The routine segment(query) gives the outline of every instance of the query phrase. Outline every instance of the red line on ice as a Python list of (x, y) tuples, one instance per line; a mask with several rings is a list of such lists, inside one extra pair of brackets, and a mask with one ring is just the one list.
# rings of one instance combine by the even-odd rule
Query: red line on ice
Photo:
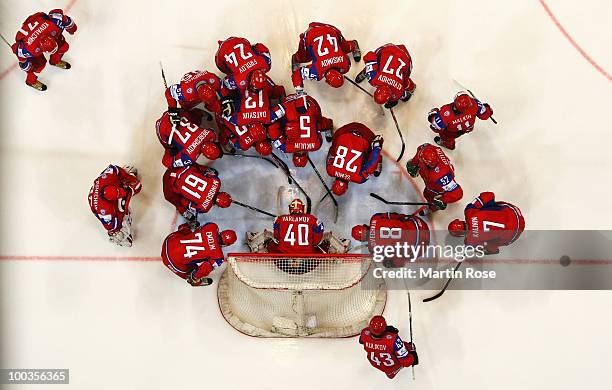
[(591, 65), (605, 77), (610, 81), (612, 81), (612, 77), (608, 74), (606, 70), (601, 67), (594, 59), (589, 56), (586, 52), (573, 38), (566, 30), (553, 13), (547, 4), (544, 0), (538, 0), (548, 15), (556, 26), (560, 31), (566, 38), (570, 43)]

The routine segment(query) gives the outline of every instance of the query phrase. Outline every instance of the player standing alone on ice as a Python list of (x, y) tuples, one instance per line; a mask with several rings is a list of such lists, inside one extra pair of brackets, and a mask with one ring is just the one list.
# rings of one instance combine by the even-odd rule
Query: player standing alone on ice
[[(328, 24), (316, 22), (311, 22), (308, 29), (300, 35), (298, 50), (292, 56), (292, 83), (298, 93), (303, 92), (303, 80), (307, 79), (319, 81), (323, 79), (332, 87), (337, 88), (343, 85), (344, 79), (343, 75), (349, 71), (351, 63), (348, 54), (352, 52), (353, 58), (358, 63), (361, 59), (361, 54), (357, 40), (346, 40), (338, 28)], [(308, 66), (303, 63), (310, 63)]]
[(403, 368), (418, 365), (418, 356), (413, 342), (403, 342), (399, 335), (399, 330), (392, 326), (388, 326), (383, 316), (378, 315), (371, 318), (368, 328), (363, 329), (359, 338), (359, 343), (363, 345), (364, 350), (366, 351), (368, 360), (372, 366), (384, 372), (389, 379), (393, 379), (399, 372)]
[(490, 106), (486, 103), (482, 103), (465, 92), (461, 91), (455, 96), (454, 101), (439, 108), (435, 108), (430, 111), (428, 115), (428, 120), (430, 123), (430, 128), (439, 135), (433, 139), (439, 145), (451, 150), (455, 150), (455, 139), (470, 132), (474, 129), (476, 118), (483, 120), (487, 120), (492, 116), (493, 112)]
[(449, 233), (454, 236), (465, 236), (465, 245), (484, 245), (486, 254), (495, 254), (499, 253), (499, 247), (509, 245), (519, 238), (525, 227), (525, 220), (519, 208), (509, 203), (495, 200), (495, 194), (492, 192), (482, 192), (474, 201), (467, 205), (464, 211), (465, 221), (457, 219), (453, 220), (448, 226)]
[(444, 210), (447, 206), (447, 204), (459, 201), (463, 195), (463, 190), (455, 180), (454, 168), (449, 159), (440, 148), (427, 143), (419, 146), (415, 155), (412, 159), (408, 161), (406, 167), (409, 174), (413, 177), (420, 175), (423, 179), (425, 186), (423, 194), (427, 201), (433, 204), (428, 207), (430, 211)]
[(140, 192), (141, 188), (141, 184), (137, 176), (137, 171), (132, 167), (121, 167), (114, 165), (109, 165), (94, 182), (90, 190), (88, 198), (90, 207), (95, 216), (100, 220), (107, 231), (110, 241), (118, 245), (130, 247), (133, 240), (131, 228), (131, 218), (129, 210), (129, 205), (132, 197)]
[(64, 30), (72, 35), (76, 32), (77, 27), (73, 20), (60, 9), (53, 9), (49, 13), (39, 12), (29, 16), (15, 36), (15, 42), (11, 47), (18, 59), (20, 68), (27, 73), (26, 84), (40, 91), (45, 91), (48, 87), (38, 80), (38, 74), (43, 70), (47, 62), (44, 53), (49, 53), (49, 64), (62, 69), (70, 69), (72, 65), (61, 59), (70, 47), (63, 36)]
[(365, 68), (356, 76), (356, 82), (360, 83), (367, 78), (369, 83), (376, 88), (373, 95), (374, 99), (377, 104), (384, 104), (385, 108), (391, 108), (398, 104), (399, 99), (405, 102), (412, 97), (417, 86), (410, 77), (412, 70), (412, 60), (407, 48), (403, 45), (395, 45), (390, 43), (380, 47), (374, 52), (370, 51), (364, 56)]
[(197, 226), (192, 230), (187, 223), (180, 226), (177, 231), (170, 234), (164, 241), (161, 256), (164, 264), (174, 273), (188, 282), (191, 286), (207, 286), (212, 284), (212, 279), (207, 277), (212, 271), (220, 266), (225, 260), (222, 247), (232, 245), (237, 239), (236, 233), (232, 230), (219, 231), (219, 227), (214, 223), (208, 223), (202, 226)]

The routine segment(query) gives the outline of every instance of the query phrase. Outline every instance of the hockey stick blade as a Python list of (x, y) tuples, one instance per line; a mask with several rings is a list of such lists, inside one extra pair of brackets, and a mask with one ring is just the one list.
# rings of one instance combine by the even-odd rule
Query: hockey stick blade
[(401, 141), (401, 150), (399, 155), (396, 160), (396, 162), (399, 162), (402, 158), (404, 154), (406, 145), (405, 146), (405, 141), (402, 132), (400, 128), (396, 117), (392, 108), (388, 109), (390, 111)]
[(388, 201), (380, 196), (374, 193), (370, 193), (370, 196), (380, 201), (385, 204), (390, 205), (396, 205), (417, 206), (432, 206), (432, 204), (431, 203), (423, 202), (404, 202)]
[[(454, 278), (450, 277), (447, 281), (443, 287), (440, 292), (431, 297), (423, 299), (423, 303), (430, 302), (441, 297), (444, 293)], [(464, 262), (459, 262), (453, 271), (456, 272)]]

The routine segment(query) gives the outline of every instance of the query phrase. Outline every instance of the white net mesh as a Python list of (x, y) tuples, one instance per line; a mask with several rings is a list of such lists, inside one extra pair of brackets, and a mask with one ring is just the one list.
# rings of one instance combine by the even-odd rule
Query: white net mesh
[(262, 337), (348, 337), (358, 334), (372, 316), (383, 312), (386, 300), (386, 286), (383, 279), (374, 279), (371, 274), (371, 259), (361, 255), (319, 255), (297, 256), (261, 254), (231, 254), (228, 258), (228, 266), (221, 279), (218, 289), (219, 304), (223, 315), (232, 326), (245, 334)]

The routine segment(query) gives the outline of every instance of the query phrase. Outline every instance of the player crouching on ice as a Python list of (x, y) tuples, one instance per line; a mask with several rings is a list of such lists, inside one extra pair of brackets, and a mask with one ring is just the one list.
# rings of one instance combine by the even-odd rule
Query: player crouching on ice
[[(213, 73), (206, 71), (195, 70), (184, 75), (178, 84), (173, 84), (166, 89), (165, 96), (167, 101), (168, 107), (169, 118), (172, 124), (178, 124), (180, 119), (179, 107), (187, 111), (191, 111), (200, 104), (204, 104), (204, 106), (210, 113), (217, 113), (221, 112), (221, 105), (219, 96), (221, 87), (221, 82), (218, 76)], [(212, 116), (207, 112), (207, 120), (211, 120)]]
[[(430, 242), (430, 231), (426, 222), (417, 216), (390, 212), (386, 213), (377, 213), (371, 216), (370, 225), (355, 225), (352, 229), (351, 234), (354, 239), (361, 242), (368, 242), (368, 249), (371, 254), (376, 246), (393, 246), (398, 242), (402, 243), (405, 242), (412, 247), (427, 246)], [(406, 261), (411, 261), (411, 257), (393, 258), (386, 257), (382, 262), (383, 266), (389, 268), (400, 267), (404, 266)]]
[(376, 89), (373, 95), (375, 102), (382, 105), (384, 104), (385, 108), (391, 108), (397, 105), (399, 100), (406, 102), (412, 97), (416, 88), (416, 84), (412, 81), (410, 77), (412, 70), (412, 62), (411, 57), (407, 49), (404, 45), (395, 45), (390, 43), (380, 47), (374, 52), (369, 52), (364, 56), (365, 68), (356, 76), (356, 82), (360, 83), (367, 78), (369, 83)]
[[(361, 59), (361, 54), (357, 40), (346, 40), (339, 29), (331, 25), (317, 22), (311, 22), (308, 29), (300, 35), (298, 50), (292, 56), (292, 84), (299, 94), (303, 89), (303, 80), (307, 79), (319, 81), (323, 79), (331, 86), (335, 88), (341, 87), (344, 82), (344, 74), (348, 72), (351, 65), (348, 54), (352, 52), (353, 58), (358, 63)], [(309, 65), (302, 65), (309, 62)]]
[(415, 155), (412, 159), (407, 162), (406, 168), (409, 174), (413, 177), (421, 176), (425, 185), (423, 192), (424, 198), (430, 203), (429, 210), (432, 212), (445, 209), (449, 203), (453, 203), (459, 201), (463, 195), (463, 190), (455, 181), (455, 177), (454, 168), (449, 159), (440, 148), (427, 143), (419, 146)]
[(430, 128), (439, 135), (434, 138), (435, 143), (448, 149), (455, 150), (455, 139), (472, 131), (476, 122), (476, 118), (483, 120), (487, 120), (492, 116), (493, 112), (490, 106), (486, 103), (482, 103), (465, 92), (461, 91), (455, 96), (454, 101), (439, 108), (435, 108), (430, 111), (428, 115), (428, 120), (430, 123)]
[(38, 80), (37, 76), (44, 68), (47, 62), (44, 53), (49, 53), (49, 64), (62, 69), (70, 69), (72, 65), (61, 59), (70, 47), (63, 36), (64, 30), (72, 35), (76, 32), (77, 27), (73, 20), (60, 9), (54, 9), (47, 14), (42, 11), (29, 16), (15, 36), (15, 43), (11, 46), (13, 53), (17, 56), (20, 68), (27, 73), (26, 84), (40, 91), (45, 91), (48, 87)]
[(324, 234), (324, 226), (315, 216), (305, 212), (305, 204), (299, 199), (293, 199), (289, 205), (289, 214), (279, 216), (275, 219), (272, 232), (265, 230), (259, 233), (247, 232), (247, 243), (252, 252), (284, 253), (292, 254), (347, 253), (350, 243), (347, 239), (338, 238), (330, 232)]
[(472, 245), (472, 246), (483, 245), (485, 249), (485, 254), (495, 254), (499, 253), (499, 247), (510, 245), (517, 240), (525, 229), (525, 220), (519, 208), (509, 203), (495, 200), (495, 194), (492, 192), (482, 192), (474, 201), (467, 205), (464, 211), (465, 221), (457, 219), (451, 221), (448, 226), (448, 230), (451, 235), (458, 237), (465, 237), (465, 245)]
[(399, 372), (403, 368), (418, 365), (419, 361), (415, 347), (412, 342), (403, 342), (399, 335), (399, 330), (392, 326), (388, 326), (383, 316), (378, 315), (371, 318), (368, 328), (362, 329), (359, 339), (359, 343), (363, 345), (364, 350), (366, 351), (368, 360), (372, 366), (384, 372), (389, 379), (393, 379)]
[(221, 180), (219, 179), (218, 172), (212, 168), (195, 163), (187, 167), (179, 168), (171, 168), (167, 170), (163, 177), (163, 190), (165, 199), (176, 207), (177, 211), (193, 226), (197, 223), (197, 217), (199, 213), (206, 213), (215, 205), (222, 208), (230, 207), (232, 200), (230, 194), (220, 191), (221, 187)]
[(200, 110), (194, 110), (190, 112), (183, 109), (178, 109), (179, 115), (179, 121), (175, 124), (172, 123), (169, 112), (165, 112), (162, 116), (156, 123), (156, 130), (157, 136), (161, 144), (164, 148), (164, 155), (162, 159), (162, 163), (166, 168), (175, 167), (181, 167), (191, 165), (196, 162), (201, 154), (209, 160), (214, 160), (222, 156), (222, 152), (220, 148), (216, 143), (216, 136), (213, 129), (200, 127), (195, 123), (201, 123), (203, 118), (204, 112)]
[(202, 226), (193, 225), (193, 230), (186, 224), (181, 225), (176, 232), (171, 233), (163, 242), (161, 255), (163, 263), (174, 273), (188, 282), (191, 286), (207, 286), (213, 283), (212, 279), (207, 277), (210, 273), (221, 265), (225, 259), (222, 247), (232, 245), (237, 239), (236, 233), (232, 230), (225, 230), (220, 232), (219, 227), (214, 223), (208, 223)]
[(133, 240), (131, 228), (131, 216), (129, 210), (129, 205), (132, 197), (140, 192), (141, 188), (141, 184), (137, 176), (137, 171), (132, 167), (121, 167), (114, 165), (109, 165), (94, 182), (90, 190), (88, 198), (90, 207), (95, 216), (100, 220), (107, 231), (110, 241), (115, 244), (122, 246), (131, 247)]
[(335, 131), (333, 135), (332, 145), (328, 153), (326, 167), (327, 173), (336, 179), (331, 188), (333, 193), (339, 196), (343, 195), (347, 191), (349, 182), (360, 184), (366, 182), (371, 175), (377, 176), (381, 173), (382, 167), (382, 152), (383, 138), (374, 134), (369, 128), (360, 123), (353, 122), (343, 126)]

